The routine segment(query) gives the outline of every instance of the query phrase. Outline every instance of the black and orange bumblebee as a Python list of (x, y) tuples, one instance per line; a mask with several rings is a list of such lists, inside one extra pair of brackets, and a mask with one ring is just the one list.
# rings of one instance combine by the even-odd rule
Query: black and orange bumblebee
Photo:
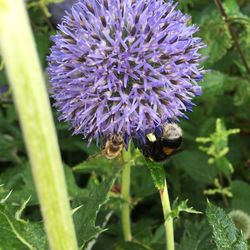
[(139, 148), (145, 157), (155, 162), (163, 162), (167, 160), (170, 156), (180, 151), (181, 146), (183, 137), (182, 129), (176, 124), (174, 123), (168, 123), (164, 128), (160, 137), (158, 137), (154, 134), (148, 134), (146, 138), (146, 143), (139, 146)]

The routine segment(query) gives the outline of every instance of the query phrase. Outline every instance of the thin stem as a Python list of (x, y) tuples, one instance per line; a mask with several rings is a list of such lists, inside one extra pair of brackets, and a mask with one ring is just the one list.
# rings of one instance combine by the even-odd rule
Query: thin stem
[[(225, 207), (227, 207), (228, 209), (229, 205), (229, 204), (226, 196), (222, 191), (222, 196)], [(219, 180), (222, 190), (223, 188), (224, 183), (223, 179), (223, 176), (220, 172), (219, 176)]]
[(161, 201), (163, 210), (164, 218), (165, 222), (164, 222), (166, 237), (166, 242), (167, 250), (174, 250), (174, 232), (173, 223), (173, 219), (170, 215), (171, 211), (171, 209), (168, 192), (167, 185), (166, 181), (165, 180), (164, 188), (159, 190), (160, 192)]
[(121, 214), (122, 226), (124, 238), (125, 241), (131, 241), (132, 239), (131, 227), (130, 214), (130, 179), (131, 165), (131, 161), (130, 157), (131, 157), (130, 147), (129, 146), (128, 150), (123, 152), (124, 168), (122, 172), (122, 180), (121, 195), (124, 202), (122, 205)]
[(247, 72), (250, 74), (250, 68), (248, 64), (247, 60), (244, 54), (244, 53), (241, 48), (238, 39), (238, 37), (234, 29), (230, 23), (230, 20), (227, 15), (223, 7), (221, 0), (214, 0), (216, 5), (227, 25), (230, 33), (234, 41), (235, 46), (239, 53), (243, 63), (245, 67)]
[(7, 73), (12, 89), (15, 105), (17, 109), (29, 157), (31, 163), (32, 171), (48, 238), (51, 250), (77, 250), (76, 236), (71, 215), (62, 163), (59, 149), (48, 96), (47, 94), (46, 87), (35, 46), (34, 40), (25, 8), (23, 0), (9, 1), (11, 0), (0, 0), (0, 43), (1, 53), (5, 62)]

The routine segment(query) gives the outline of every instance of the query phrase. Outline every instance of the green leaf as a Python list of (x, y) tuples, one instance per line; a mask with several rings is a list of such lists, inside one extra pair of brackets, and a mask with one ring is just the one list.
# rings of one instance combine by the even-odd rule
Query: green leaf
[(223, 6), (227, 14), (227, 15), (231, 16), (232, 15), (239, 15), (240, 13), (240, 8), (236, 0), (226, 0), (223, 2)]
[(165, 243), (166, 240), (165, 237), (166, 232), (164, 224), (163, 224), (159, 226), (156, 230), (152, 238), (151, 237), (150, 245), (158, 244), (162, 244), (164, 247)]
[(156, 191), (153, 184), (151, 175), (148, 170), (147, 172), (146, 162), (144, 166), (138, 165), (134, 166), (132, 170), (131, 187), (131, 192), (133, 196), (140, 200), (149, 196), (155, 193)]
[(228, 143), (228, 139), (229, 135), (237, 134), (241, 130), (237, 129), (226, 129), (225, 125), (223, 121), (223, 120), (218, 118), (216, 121), (216, 131), (208, 136), (209, 137), (199, 137), (195, 139), (199, 143), (205, 144), (209, 143), (209, 145), (207, 146), (201, 146), (198, 148), (202, 151), (206, 152), (208, 156), (211, 156), (208, 161), (209, 165), (215, 163), (219, 171), (223, 173), (228, 179), (230, 179), (230, 175), (233, 171), (233, 167), (231, 163), (229, 162), (225, 156), (228, 152), (229, 150)]
[[(241, 80), (241, 81), (238, 86), (236, 94), (234, 96), (234, 103), (236, 106), (240, 106), (246, 104), (250, 101), (250, 85), (249, 80)], [(250, 36), (250, 33), (249, 34)], [(249, 41), (250, 43), (250, 40)], [(249, 48), (250, 50), (250, 47)]]
[(227, 84), (227, 75), (224, 74), (218, 71), (213, 71), (205, 75), (204, 80), (202, 83), (203, 91), (203, 95), (207, 96), (216, 95), (216, 96), (220, 95), (224, 93), (224, 85)]
[(214, 181), (214, 184), (215, 188), (212, 188), (204, 190), (203, 193), (206, 195), (214, 195), (219, 194), (225, 197), (230, 197), (231, 199), (232, 195), (232, 194), (230, 190), (230, 187), (223, 187), (220, 183), (218, 178), (217, 177)]
[(249, 197), (250, 191), (250, 186), (249, 184), (239, 180), (238, 180), (231, 182), (231, 189), (233, 194), (232, 203), (232, 208), (235, 209), (239, 209), (244, 211), (250, 214), (250, 201)]
[(230, 47), (231, 49), (232, 43), (231, 36), (228, 27), (221, 17), (218, 11), (214, 10), (215, 11), (211, 11), (203, 17), (200, 29), (201, 29), (200, 35), (204, 40), (208, 47), (204, 49), (204, 53), (209, 56), (208, 60), (206, 62), (209, 66), (221, 59), (227, 52)]
[(109, 197), (108, 196), (110, 190), (120, 170), (120, 167), (115, 166), (112, 173), (100, 184), (92, 185), (89, 191), (89, 196), (85, 203), (83, 204), (75, 202), (73, 203), (75, 207), (80, 206), (78, 205), (84, 205), (76, 211), (73, 216), (75, 222), (77, 237), (78, 235), (78, 242), (80, 247), (83, 248), (87, 242), (98, 235), (106, 229), (104, 229), (95, 225), (97, 215), (102, 205), (106, 203)]
[(238, 231), (235, 226), (231, 218), (225, 213), (223, 209), (219, 208), (208, 202), (206, 213), (209, 223), (212, 227), (213, 231), (213, 237), (217, 247), (217, 249), (222, 250), (247, 250), (247, 245), (242, 236)]
[(186, 220), (184, 225), (185, 229), (179, 245), (178, 244), (177, 250), (215, 250), (215, 246), (212, 245), (211, 240), (211, 231), (208, 223), (204, 220), (200, 222), (187, 221)]
[(0, 95), (0, 132), (1, 130), (0, 137), (0, 161), (5, 162), (10, 161), (16, 163), (20, 163), (21, 161), (20, 157), (19, 156), (19, 151), (23, 151), (24, 149), (24, 145), (21, 137), (21, 133), (20, 129), (16, 126), (17, 120), (17, 115), (15, 111), (14, 106), (11, 104), (3, 105), (3, 109), (1, 103), (1, 93)]
[(217, 159), (216, 158), (215, 162), (219, 170), (229, 179), (232, 177), (230, 176), (234, 171), (233, 166), (226, 157), (222, 157)]
[(21, 219), (21, 215), (22, 211), (26, 206), (28, 201), (26, 201), (17, 212), (12, 205), (5, 203), (0, 205), (0, 249), (3, 250), (16, 249), (20, 250), (24, 249), (24, 250), (28, 249), (35, 250), (35, 249), (39, 250), (43, 250), (48, 249), (48, 245), (46, 239), (45, 232), (44, 232), (42, 223), (38, 222), (29, 222), (31, 221)]
[(21, 201), (26, 199), (31, 196), (31, 201), (30, 199), (29, 205), (39, 204), (38, 203), (38, 201), (32, 176), (30, 167), (28, 163), (24, 163), (24, 164), (9, 168), (0, 175), (0, 184), (4, 184), (5, 185), (3, 187), (7, 190), (13, 190), (12, 194), (11, 195), (7, 201), (19, 204), (20, 204)]
[(173, 160), (175, 166), (182, 169), (184, 171), (191, 177), (196, 181), (202, 183), (212, 183), (217, 174), (217, 172), (216, 168), (208, 164), (208, 160), (207, 156), (203, 153), (199, 151), (193, 150), (187, 150), (175, 156)]
[(179, 218), (180, 213), (183, 212), (191, 213), (196, 214), (200, 214), (202, 213), (196, 210), (192, 208), (194, 207), (189, 207), (187, 204), (188, 200), (178, 202), (178, 199), (176, 199), (173, 203), (173, 207), (171, 211), (171, 213), (170, 213), (172, 218)]
[(85, 161), (73, 167), (73, 171), (81, 173), (89, 173), (93, 171), (94, 171), (98, 173), (106, 173), (110, 171), (111, 169), (112, 164), (113, 164), (118, 160), (110, 160), (105, 158), (105, 157), (98, 155), (94, 156), (91, 156)]
[(64, 166), (64, 170), (66, 178), (67, 187), (69, 196), (73, 199), (78, 198), (86, 198), (88, 195), (89, 194), (87, 189), (83, 189), (78, 187), (75, 181), (75, 180), (72, 169), (67, 166)]
[(151, 174), (152, 179), (155, 186), (158, 190), (163, 189), (165, 186), (165, 178), (166, 178), (164, 170), (163, 165), (153, 163), (148, 161), (147, 163), (147, 167), (148, 167)]
[(203, 91), (203, 97), (210, 98), (210, 99), (216, 97), (224, 95), (225, 93), (237, 90), (237, 92), (239, 87), (240, 89), (240, 85), (246, 83), (244, 82), (248, 82), (246, 78), (245, 77), (241, 77), (231, 76), (220, 71), (214, 70), (212, 70), (212, 71), (205, 75), (204, 79), (202, 83)]
[(36, 42), (38, 52), (40, 61), (42, 64), (42, 65), (44, 69), (46, 65), (46, 57), (49, 52), (50, 42), (50, 35), (52, 35), (48, 32), (35, 32), (34, 35)]

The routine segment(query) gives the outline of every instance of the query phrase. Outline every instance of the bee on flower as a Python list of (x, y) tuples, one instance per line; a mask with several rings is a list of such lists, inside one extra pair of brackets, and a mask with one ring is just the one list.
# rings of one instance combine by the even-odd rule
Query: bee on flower
[(146, 143), (148, 134), (164, 130), (167, 123), (177, 123), (180, 117), (186, 117), (185, 112), (192, 110), (193, 103), (191, 99), (201, 94), (201, 88), (197, 83), (203, 78), (204, 70), (198, 65), (203, 59), (198, 50), (204, 46), (202, 40), (194, 35), (199, 29), (194, 25), (187, 25), (191, 17), (176, 9), (177, 4), (172, 1), (154, 0), (97, 0), (89, 1), (79, 0), (65, 16), (58, 27), (59, 31), (52, 39), (54, 43), (48, 58), (49, 65), (48, 69), (51, 85), (51, 94), (55, 101), (55, 105), (60, 114), (60, 119), (67, 121), (71, 124), (74, 134), (80, 134), (90, 142), (95, 139), (97, 143), (101, 140), (107, 141), (110, 135), (117, 135), (123, 139), (126, 148), (130, 139), (138, 140), (142, 145)]

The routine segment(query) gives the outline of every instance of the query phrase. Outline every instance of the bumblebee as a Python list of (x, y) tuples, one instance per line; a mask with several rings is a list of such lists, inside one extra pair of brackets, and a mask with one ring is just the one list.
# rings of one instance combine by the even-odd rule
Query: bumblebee
[(102, 155), (103, 155), (108, 159), (113, 159), (120, 155), (124, 147), (124, 141), (122, 136), (118, 134), (109, 134), (105, 139), (103, 145), (102, 151)]
[(147, 135), (146, 142), (145, 144), (141, 146), (141, 150), (144, 156), (156, 162), (163, 162), (167, 160), (170, 156), (180, 151), (180, 145), (181, 147), (182, 139), (183, 135), (182, 130), (177, 124), (172, 123), (168, 123), (164, 128), (163, 133), (162, 131), (162, 136), (157, 138), (156, 135), (152, 134)]

